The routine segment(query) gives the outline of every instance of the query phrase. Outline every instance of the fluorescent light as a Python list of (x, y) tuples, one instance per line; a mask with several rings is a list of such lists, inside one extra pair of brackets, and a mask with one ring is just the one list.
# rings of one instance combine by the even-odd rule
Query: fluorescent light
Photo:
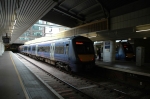
[(147, 30), (139, 30), (135, 32), (138, 32), (149, 31), (150, 31), (150, 29), (145, 29)]
[(131, 38), (128, 38), (128, 40), (131, 40)]
[(116, 40), (116, 42), (127, 42), (127, 40)]
[(16, 20), (15, 19), (14, 26), (16, 24)]
[(143, 37), (143, 39), (147, 39), (147, 37)]
[(97, 36), (91, 36), (88, 38), (92, 38)]

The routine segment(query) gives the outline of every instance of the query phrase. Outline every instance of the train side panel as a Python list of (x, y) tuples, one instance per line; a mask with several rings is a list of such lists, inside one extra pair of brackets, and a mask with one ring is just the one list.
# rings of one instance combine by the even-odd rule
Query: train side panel
[(68, 60), (69, 62), (68, 58), (69, 52), (68, 54), (69, 48), (69, 41), (67, 40), (63, 41), (62, 42), (60, 41), (55, 42), (55, 55), (54, 53), (55, 60), (63, 62), (68, 64), (69, 63)]
[(64, 39), (57, 40), (45, 42), (33, 44), (29, 46), (30, 45), (24, 45), (23, 48), (24, 53), (28, 54), (29, 53), (37, 59), (42, 60), (51, 64), (53, 64), (60, 68), (64, 68), (69, 71), (77, 72), (84, 69), (85, 68), (91, 68), (95, 66), (95, 56), (93, 43), (89, 38), (78, 36), (73, 37)]
[(50, 49), (50, 43), (49, 42), (47, 43), (43, 43), (35, 45), (36, 46), (38, 47), (35, 49), (35, 55), (37, 52), (37, 55), (36, 56), (42, 59), (42, 60), (46, 58), (50, 58), (50, 51), (49, 53)]
[(31, 45), (31, 49), (32, 47), (31, 51), (31, 55), (35, 56), (36, 54), (36, 45), (34, 44), (35, 45)]

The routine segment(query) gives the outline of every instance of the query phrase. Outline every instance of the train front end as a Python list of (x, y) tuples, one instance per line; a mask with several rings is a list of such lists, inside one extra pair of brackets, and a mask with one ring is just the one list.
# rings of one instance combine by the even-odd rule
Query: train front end
[(75, 65), (77, 71), (84, 70), (90, 70), (95, 67), (95, 55), (93, 43), (89, 38), (83, 37), (78, 37), (74, 39), (73, 42), (73, 46), (76, 59), (75, 63), (76, 67)]

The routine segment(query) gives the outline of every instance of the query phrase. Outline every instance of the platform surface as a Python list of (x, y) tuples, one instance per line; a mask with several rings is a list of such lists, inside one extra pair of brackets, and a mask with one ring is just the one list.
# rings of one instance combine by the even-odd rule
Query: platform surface
[[(0, 99), (59, 99), (59, 98), (42, 84), (41, 81), (36, 78), (26, 67), (12, 52), (8, 51), (7, 51), (1, 56), (0, 57)], [(125, 72), (132, 73), (140, 75), (149, 76), (150, 78), (150, 63), (146, 63), (142, 66), (136, 66), (136, 62), (130, 61), (122, 61), (108, 62), (98, 61), (97, 59), (96, 63), (99, 67), (116, 70)]]
[(5, 51), (1, 57), (0, 55), (0, 99), (59, 99), (57, 95), (55, 94), (50, 90), (30, 71), (26, 67), (11, 51)]
[(9, 52), (5, 52), (0, 58), (0, 99), (26, 99), (25, 96), (25, 95), (22, 88), (19, 80), (18, 77), (17, 73), (10, 57)]
[(123, 61), (117, 60), (113, 62), (103, 62), (101, 59), (100, 61), (98, 60), (97, 59), (96, 64), (97, 66), (109, 69), (121, 71), (131, 73), (140, 75), (145, 76), (146, 76), (150, 77), (150, 63), (143, 63), (145, 64), (141, 66), (137, 66), (135, 61)]

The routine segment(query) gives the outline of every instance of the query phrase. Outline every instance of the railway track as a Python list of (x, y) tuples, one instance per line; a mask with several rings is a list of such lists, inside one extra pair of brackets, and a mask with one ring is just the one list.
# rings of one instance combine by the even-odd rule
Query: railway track
[[(119, 90), (114, 87), (111, 87), (114, 85), (107, 83), (106, 85), (106, 83), (104, 84), (91, 81), (91, 80), (80, 77), (81, 76), (67, 74), (66, 72), (59, 71), (59, 70), (53, 67), (49, 67), (47, 64), (39, 62), (28, 57), (18, 54), (17, 55), (24, 64), (26, 64), (27, 68), (28, 68), (36, 75), (41, 79), (49, 86), (50, 86), (59, 94), (66, 99), (137, 99), (137, 96), (134, 96), (126, 92)], [(32, 60), (32, 64), (31, 62)]]
[(59, 94), (65, 99), (95, 99), (93, 98), (77, 89), (77, 88), (66, 82), (53, 75), (45, 70), (36, 65), (37, 64), (32, 63), (28, 60), (22, 56), (18, 54), (17, 55), (24, 64), (26, 64), (27, 68), (39, 78), (43, 80), (46, 84), (50, 86)]

